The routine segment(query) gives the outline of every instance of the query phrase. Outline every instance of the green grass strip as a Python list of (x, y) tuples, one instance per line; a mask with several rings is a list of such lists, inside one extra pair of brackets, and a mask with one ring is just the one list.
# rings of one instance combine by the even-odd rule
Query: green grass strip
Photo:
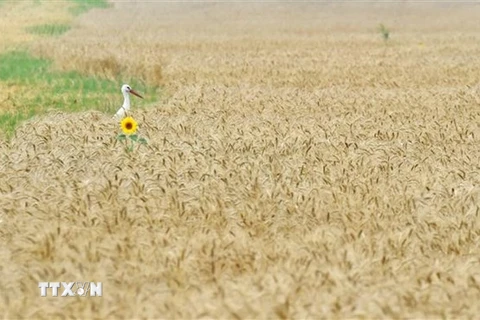
[(105, 0), (68, 0), (71, 2), (75, 3), (75, 6), (70, 9), (70, 12), (74, 15), (79, 15), (84, 13), (93, 8), (106, 8), (110, 7), (110, 4)]
[(27, 32), (34, 34), (37, 34), (49, 36), (57, 36), (62, 34), (66, 32), (71, 29), (71, 26), (64, 24), (43, 24), (41, 25), (37, 25), (26, 28)]

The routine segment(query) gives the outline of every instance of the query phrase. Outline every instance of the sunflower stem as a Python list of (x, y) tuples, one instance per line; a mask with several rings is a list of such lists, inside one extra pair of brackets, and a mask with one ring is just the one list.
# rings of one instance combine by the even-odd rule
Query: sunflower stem
[(131, 144), (129, 148), (129, 152), (133, 152), (134, 148), (134, 142), (131, 138), (130, 141), (131, 139)]

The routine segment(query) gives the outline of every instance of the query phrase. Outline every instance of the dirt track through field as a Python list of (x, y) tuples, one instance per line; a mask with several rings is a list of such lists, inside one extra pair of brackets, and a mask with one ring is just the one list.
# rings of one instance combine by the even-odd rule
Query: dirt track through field
[[(85, 318), (274, 318), (314, 319), (379, 318), (474, 318), (479, 314), (480, 284), (479, 150), (480, 122), (478, 88), (479, 26), (472, 22), (480, 10), (479, 6), (387, 5), (243, 4), (173, 4), (117, 2), (112, 9), (91, 11), (77, 19), (74, 28), (58, 39), (37, 41), (33, 51), (55, 61), (55, 68), (109, 76), (120, 69), (153, 85), (163, 85), (166, 94), (156, 106), (132, 112), (149, 143), (128, 154), (115, 138), (120, 127), (101, 111), (78, 114), (53, 113), (20, 126), (11, 142), (2, 142), (0, 180), (0, 268), (5, 276), (0, 279), (0, 310), (5, 319), (74, 316)], [(103, 298), (40, 297), (39, 281), (84, 281), (104, 282)], [(380, 22), (392, 30), (386, 44), (377, 29)]]

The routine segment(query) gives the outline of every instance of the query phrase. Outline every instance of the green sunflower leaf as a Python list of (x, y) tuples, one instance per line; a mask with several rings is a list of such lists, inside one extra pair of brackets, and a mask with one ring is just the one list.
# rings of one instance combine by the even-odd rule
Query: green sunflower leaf
[(117, 136), (117, 140), (122, 141), (126, 139), (126, 135), (124, 134), (120, 134)]
[(137, 141), (138, 139), (138, 135), (134, 134), (132, 135), (130, 135), (129, 138), (134, 141)]

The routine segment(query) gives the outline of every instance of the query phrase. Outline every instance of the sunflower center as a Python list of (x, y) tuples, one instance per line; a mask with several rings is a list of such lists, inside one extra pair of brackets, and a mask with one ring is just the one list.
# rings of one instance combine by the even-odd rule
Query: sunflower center
[(131, 130), (133, 126), (133, 124), (131, 122), (127, 122), (125, 126), (127, 130)]

